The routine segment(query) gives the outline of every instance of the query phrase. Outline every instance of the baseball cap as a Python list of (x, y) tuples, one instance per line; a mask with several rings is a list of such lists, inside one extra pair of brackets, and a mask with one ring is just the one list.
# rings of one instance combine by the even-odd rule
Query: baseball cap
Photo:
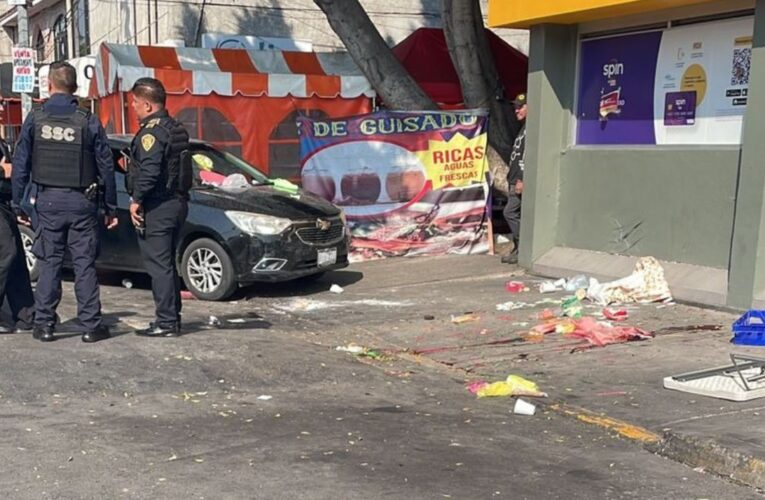
[(527, 104), (527, 100), (526, 95), (525, 93), (521, 93), (516, 96), (516, 97), (512, 102), (514, 106), (514, 107), (519, 108)]

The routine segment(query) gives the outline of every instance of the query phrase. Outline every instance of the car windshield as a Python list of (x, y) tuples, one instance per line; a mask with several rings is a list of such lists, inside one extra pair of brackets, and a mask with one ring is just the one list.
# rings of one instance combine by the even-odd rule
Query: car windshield
[(247, 184), (256, 185), (269, 184), (271, 181), (254, 167), (233, 154), (204, 145), (191, 144), (192, 162), (196, 175), (202, 184), (221, 186), (229, 178), (228, 182), (244, 179)]

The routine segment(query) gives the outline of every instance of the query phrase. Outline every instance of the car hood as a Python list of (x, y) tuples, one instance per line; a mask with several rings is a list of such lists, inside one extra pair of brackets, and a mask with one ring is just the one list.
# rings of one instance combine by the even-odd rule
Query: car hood
[(336, 216), (341, 212), (337, 207), (322, 198), (301, 190), (295, 195), (276, 190), (271, 186), (253, 186), (243, 190), (229, 191), (216, 187), (204, 189), (194, 189), (191, 194), (192, 202), (224, 210), (232, 210), (243, 211), (298, 220), (309, 218)]

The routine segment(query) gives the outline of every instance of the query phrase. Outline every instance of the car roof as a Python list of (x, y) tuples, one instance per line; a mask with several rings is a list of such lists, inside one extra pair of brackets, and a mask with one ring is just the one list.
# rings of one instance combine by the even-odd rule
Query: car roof
[[(134, 134), (107, 134), (108, 142), (109, 140), (110, 145), (118, 147), (129, 147), (133, 140)], [(191, 139), (190, 142), (191, 144), (202, 145), (210, 145), (203, 141), (196, 139)]]

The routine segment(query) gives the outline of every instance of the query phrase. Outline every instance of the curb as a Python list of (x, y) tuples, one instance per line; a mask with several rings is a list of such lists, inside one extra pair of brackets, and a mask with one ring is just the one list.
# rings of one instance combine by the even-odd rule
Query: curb
[(713, 440), (669, 432), (660, 435), (645, 428), (584, 409), (560, 403), (546, 405), (547, 409), (568, 417), (572, 417), (583, 423), (599, 427), (609, 432), (617, 434), (640, 445), (645, 449), (657, 455), (686, 465), (692, 468), (716, 475), (742, 485), (765, 491), (765, 461), (759, 458), (734, 451), (720, 445)]
[(758, 458), (728, 449), (709, 439), (682, 435), (669, 432), (664, 435), (662, 441), (653, 449), (646, 447), (651, 451), (659, 455), (685, 464), (732, 480), (743, 485), (752, 487), (761, 490), (765, 489), (765, 461)]

